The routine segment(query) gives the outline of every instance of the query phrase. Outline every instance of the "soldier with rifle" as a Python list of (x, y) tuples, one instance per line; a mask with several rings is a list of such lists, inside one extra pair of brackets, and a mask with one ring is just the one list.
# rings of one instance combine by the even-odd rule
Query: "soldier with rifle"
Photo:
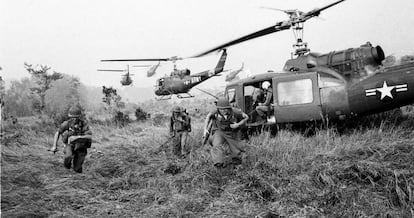
[(186, 155), (185, 150), (188, 140), (188, 133), (191, 132), (191, 119), (185, 110), (179, 106), (174, 106), (172, 110), (172, 114), (170, 120), (170, 126), (169, 131), (172, 138), (173, 144), (173, 152), (176, 156), (180, 157), (184, 157)]
[(247, 114), (236, 108), (231, 108), (228, 98), (219, 98), (216, 104), (217, 110), (208, 114), (205, 121), (204, 127), (203, 142), (206, 142), (210, 138), (212, 147), (210, 151), (214, 167), (221, 168), (231, 164), (237, 165), (242, 163), (241, 155), (244, 149), (241, 143), (241, 134), (240, 127), (247, 122), (249, 118)]
[(53, 147), (49, 150), (56, 153), (58, 140), (62, 135), (62, 140), (65, 146), (64, 149), (64, 166), (69, 170), (72, 166), (73, 161), (73, 170), (78, 173), (82, 173), (82, 166), (84, 161), (87, 154), (87, 148), (91, 148), (92, 138), (92, 133), (84, 117), (82, 117), (82, 111), (80, 106), (72, 106), (69, 110), (68, 115), (69, 119), (63, 122), (56, 133), (54, 137)]

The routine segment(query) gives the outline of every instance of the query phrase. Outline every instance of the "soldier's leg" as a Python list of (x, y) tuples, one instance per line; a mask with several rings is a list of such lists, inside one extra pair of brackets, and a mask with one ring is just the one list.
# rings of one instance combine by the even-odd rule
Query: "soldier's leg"
[(214, 166), (219, 167), (224, 167), (225, 165), (225, 155), (226, 153), (225, 140), (223, 136), (224, 135), (217, 131), (216, 131), (213, 137), (213, 141), (212, 143), (213, 145), (210, 151), (213, 163)]
[(181, 153), (181, 133), (177, 132), (175, 133), (175, 137), (172, 138), (172, 153), (177, 156), (179, 156)]
[(230, 149), (231, 155), (230, 155), (232, 163), (237, 165), (240, 164), (241, 164), (242, 159), (242, 153), (244, 150), (243, 146), (241, 141), (237, 138), (226, 137), (226, 140), (228, 144)]
[(87, 149), (85, 148), (81, 148), (83, 149), (79, 149), (76, 151), (74, 151), (74, 156), (73, 160), (74, 168), (73, 166), (74, 171), (78, 173), (82, 173), (82, 166), (84, 162), (85, 158), (87, 154)]
[(181, 145), (180, 147), (181, 155), (185, 155), (186, 153), (187, 144), (188, 140), (188, 133), (189, 132), (186, 131), (182, 132), (181, 137)]
[(65, 146), (64, 151), (64, 166), (68, 169), (70, 169), (72, 164), (73, 154), (73, 145), (69, 144)]

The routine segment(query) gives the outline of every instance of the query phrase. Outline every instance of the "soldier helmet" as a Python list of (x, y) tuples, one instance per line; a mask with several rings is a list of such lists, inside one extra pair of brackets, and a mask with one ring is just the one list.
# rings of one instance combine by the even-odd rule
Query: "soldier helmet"
[(267, 88), (271, 85), (269, 81), (264, 81), (262, 84), (262, 88), (265, 89), (269, 89)]
[(81, 116), (81, 108), (78, 106), (73, 106), (69, 109), (68, 116), (70, 118), (76, 118)]
[(181, 112), (182, 111), (181, 107), (177, 105), (178, 106), (174, 106), (172, 109), (172, 112)]
[(222, 97), (222, 98), (217, 99), (217, 103), (216, 105), (218, 109), (222, 109), (231, 108), (229, 101), (227, 98)]

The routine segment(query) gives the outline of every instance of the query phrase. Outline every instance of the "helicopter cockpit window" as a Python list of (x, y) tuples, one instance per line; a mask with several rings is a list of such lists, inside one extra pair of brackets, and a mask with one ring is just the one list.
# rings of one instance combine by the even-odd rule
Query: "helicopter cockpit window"
[(184, 74), (185, 75), (190, 75), (190, 70), (189, 69), (185, 69)]
[(279, 106), (284, 106), (302, 104), (312, 103), (313, 101), (313, 95), (312, 80), (310, 79), (301, 79), (303, 80), (298, 80), (286, 82), (282, 82), (278, 83), (277, 88), (278, 102)]

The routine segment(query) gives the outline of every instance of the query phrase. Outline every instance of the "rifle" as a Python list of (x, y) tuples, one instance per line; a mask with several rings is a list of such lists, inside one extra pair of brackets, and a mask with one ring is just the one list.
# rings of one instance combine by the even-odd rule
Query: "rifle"
[(205, 145), (207, 142), (211, 133), (212, 126), (213, 122), (213, 120), (210, 120), (208, 124), (208, 125), (207, 129), (208, 133), (207, 135), (203, 135), (202, 144), (203, 145)]
[(157, 154), (162, 151), (165, 150), (166, 145), (170, 142), (173, 137), (174, 139), (174, 136), (168, 136), (166, 141), (160, 145), (156, 151), (154, 152)]

